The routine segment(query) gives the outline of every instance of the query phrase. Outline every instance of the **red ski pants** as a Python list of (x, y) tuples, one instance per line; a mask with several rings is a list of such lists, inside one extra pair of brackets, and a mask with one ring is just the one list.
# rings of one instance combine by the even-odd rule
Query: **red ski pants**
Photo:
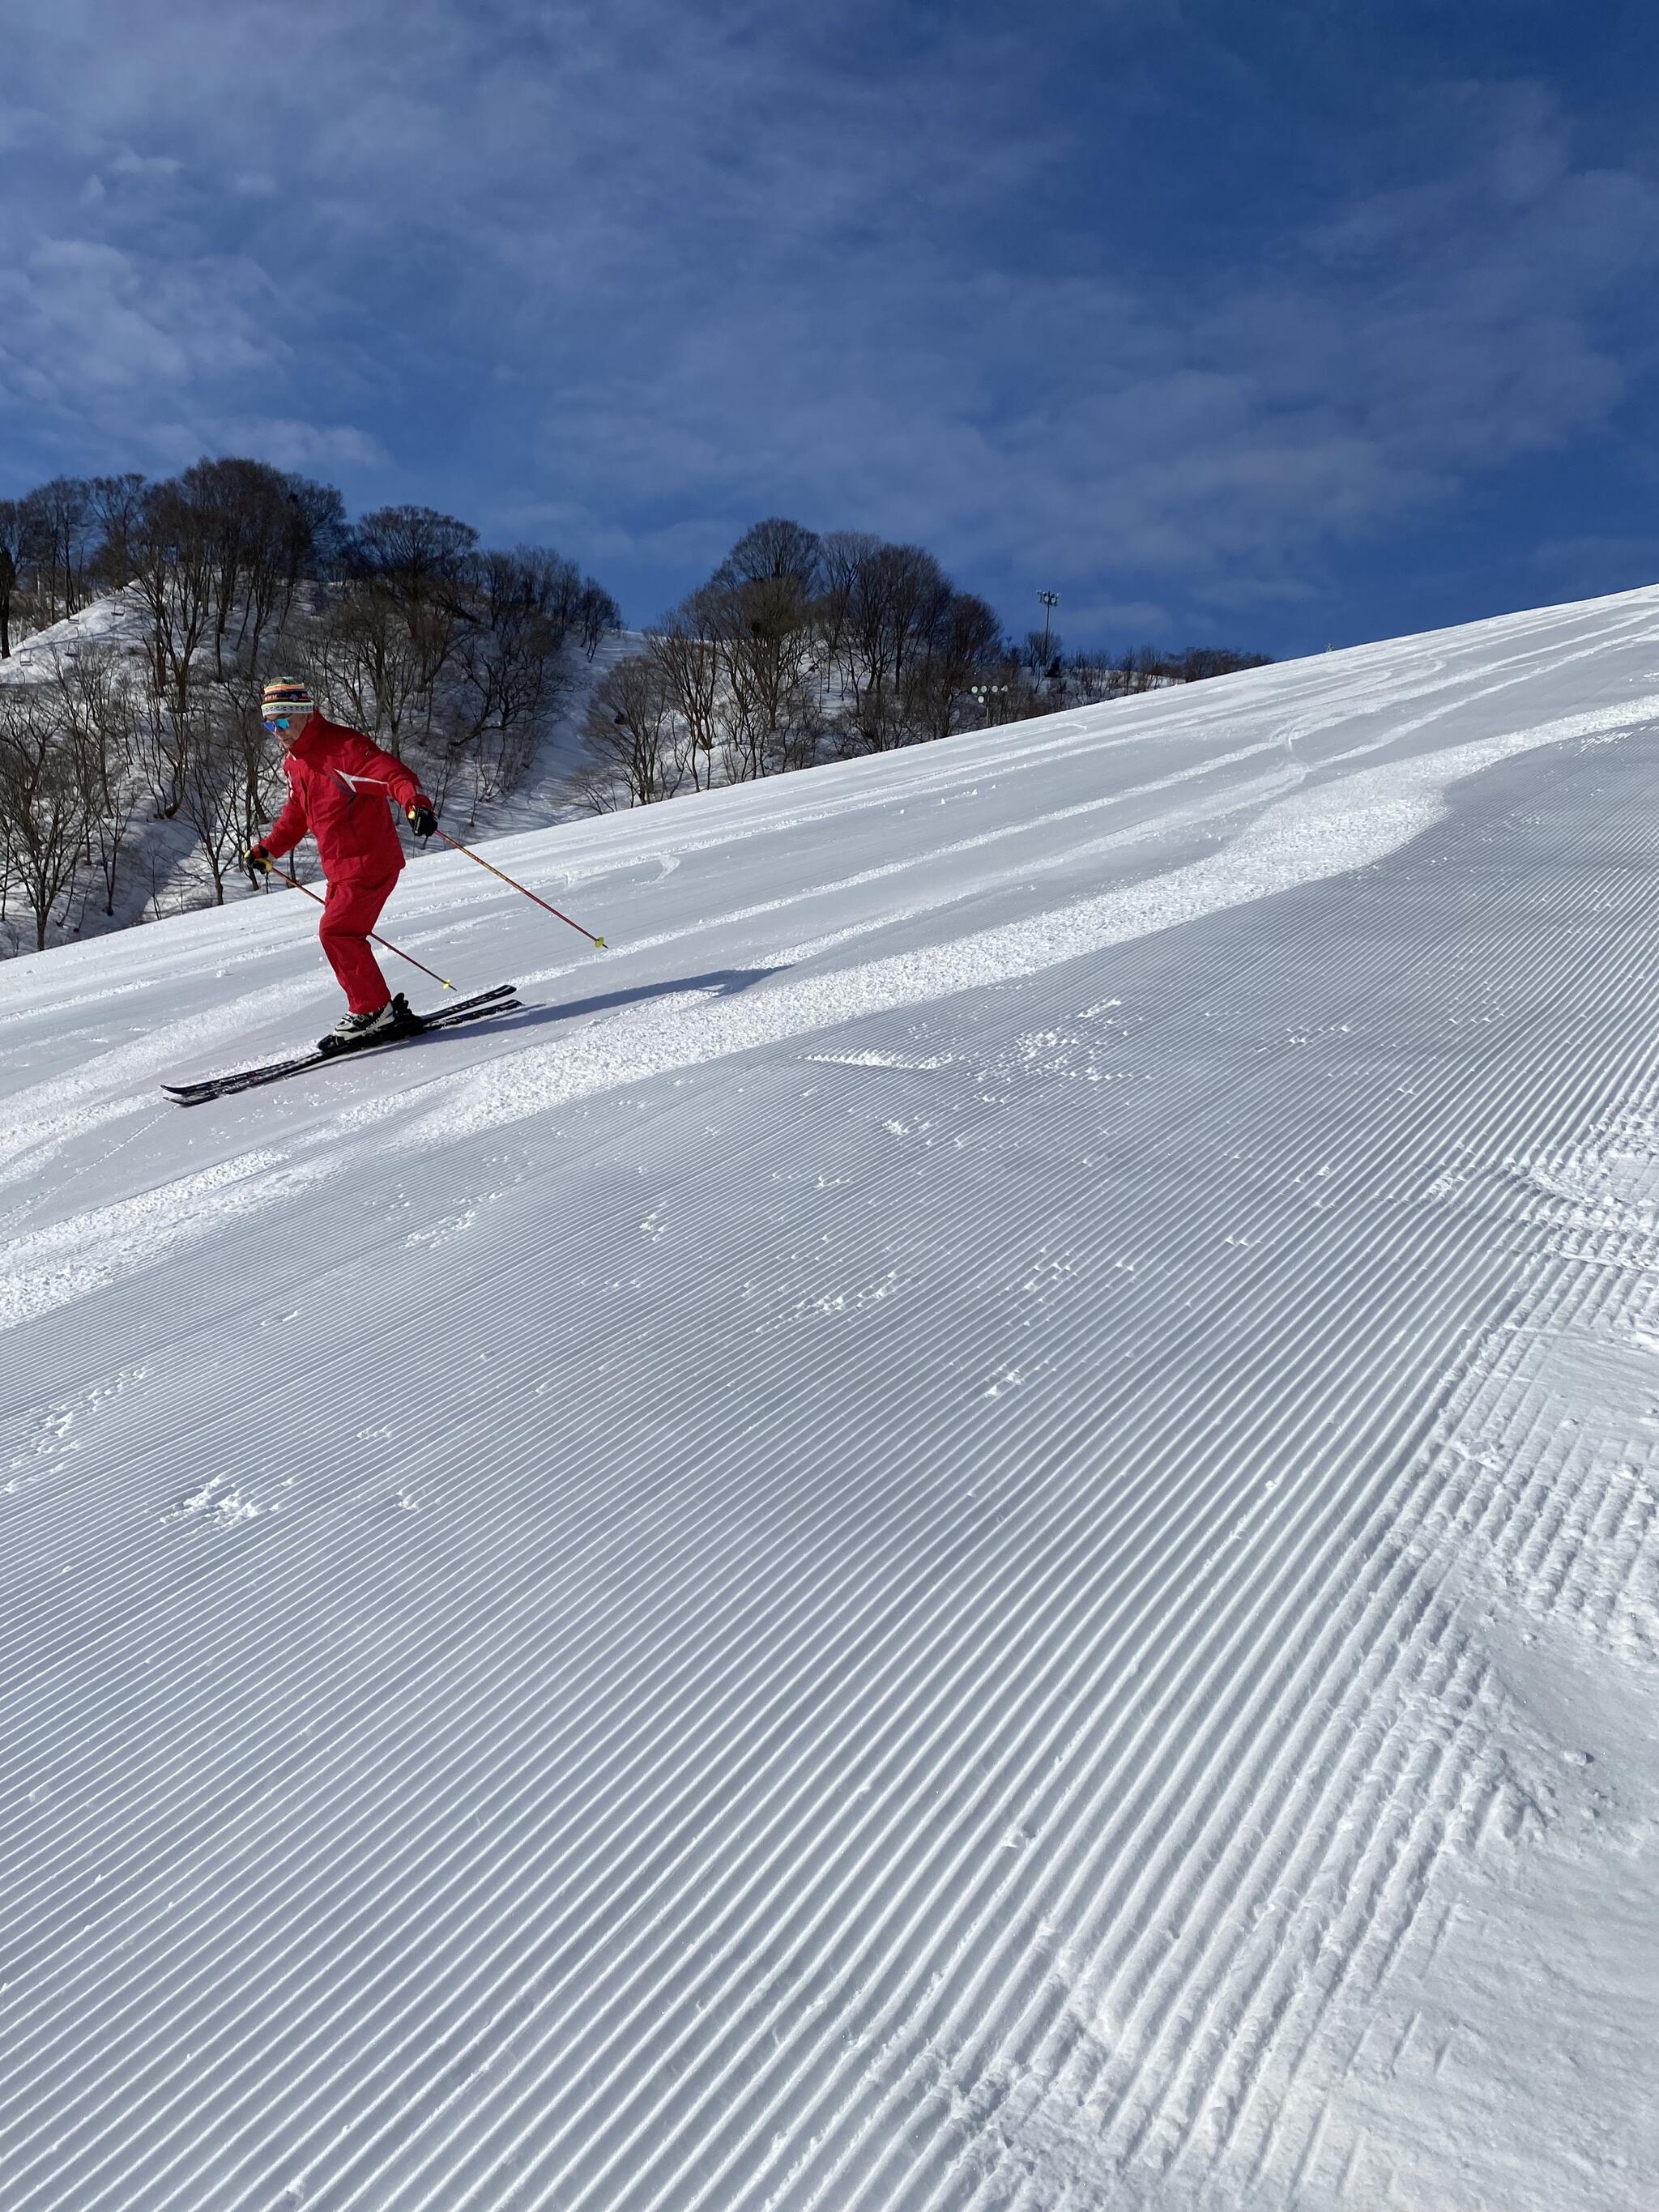
[(392, 995), (368, 939), (397, 882), (397, 870), (380, 878), (336, 879), (329, 883), (319, 933), (322, 948), (348, 1000), (350, 1012), (374, 1012), (386, 1004)]

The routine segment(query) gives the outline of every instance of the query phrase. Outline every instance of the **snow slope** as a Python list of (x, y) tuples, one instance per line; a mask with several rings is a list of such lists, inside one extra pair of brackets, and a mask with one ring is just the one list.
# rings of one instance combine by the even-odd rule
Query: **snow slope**
[(492, 845), (490, 855), (612, 941), (600, 957), (456, 854), (411, 866), (386, 928), (459, 983), (520, 982), (526, 1011), (186, 1113), (156, 1083), (276, 1053), (332, 1017), (307, 904), (288, 894), (6, 965), (0, 1231), (8, 1239), (0, 1344), (0, 2204), (9, 2212), (900, 2208), (1638, 2208), (1659, 2169), (1659, 1765), (1650, 1720), (1659, 1682), (1659, 590), (1346, 653)]

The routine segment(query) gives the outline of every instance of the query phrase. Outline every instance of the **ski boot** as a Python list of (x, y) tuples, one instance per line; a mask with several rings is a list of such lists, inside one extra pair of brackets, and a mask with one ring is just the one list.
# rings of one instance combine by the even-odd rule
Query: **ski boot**
[(410, 1008), (404, 993), (398, 993), (381, 1008), (368, 1013), (345, 1012), (330, 1032), (319, 1040), (319, 1050), (331, 1055), (414, 1033), (422, 1025)]

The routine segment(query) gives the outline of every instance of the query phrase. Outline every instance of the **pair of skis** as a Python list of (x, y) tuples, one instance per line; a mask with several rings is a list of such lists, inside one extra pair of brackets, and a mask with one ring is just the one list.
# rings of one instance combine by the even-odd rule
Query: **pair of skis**
[(194, 1105), (288, 1078), (334, 1060), (416, 1042), (424, 1035), (519, 1008), (515, 985), (506, 984), (465, 998), (431, 1015), (416, 1017), (417, 1027), (342, 1050), (315, 1048), (287, 1060), (185, 1084), (167, 1084), (161, 1087), (179, 1105)]

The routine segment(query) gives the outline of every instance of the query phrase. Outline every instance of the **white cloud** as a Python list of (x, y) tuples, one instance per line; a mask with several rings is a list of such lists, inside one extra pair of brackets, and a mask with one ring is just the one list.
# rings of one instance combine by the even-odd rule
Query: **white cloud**
[(179, 158), (168, 156), (142, 156), (128, 147), (113, 155), (107, 163), (107, 173), (121, 178), (137, 180), (167, 181), (182, 173), (184, 164)]
[(179, 265), (79, 239), (57, 237), (40, 240), (19, 265), (0, 270), (0, 380), (28, 397), (64, 404), (107, 393), (219, 377), (258, 368), (270, 354), (247, 301), (264, 297), (267, 288), (260, 271), (218, 257)]
[(321, 425), (283, 417), (247, 417), (219, 422), (211, 426), (204, 440), (200, 433), (188, 433), (191, 459), (204, 443), (210, 451), (235, 453), (264, 459), (276, 466), (307, 472), (349, 468), (378, 469), (390, 465), (391, 456), (379, 439), (352, 425)]

